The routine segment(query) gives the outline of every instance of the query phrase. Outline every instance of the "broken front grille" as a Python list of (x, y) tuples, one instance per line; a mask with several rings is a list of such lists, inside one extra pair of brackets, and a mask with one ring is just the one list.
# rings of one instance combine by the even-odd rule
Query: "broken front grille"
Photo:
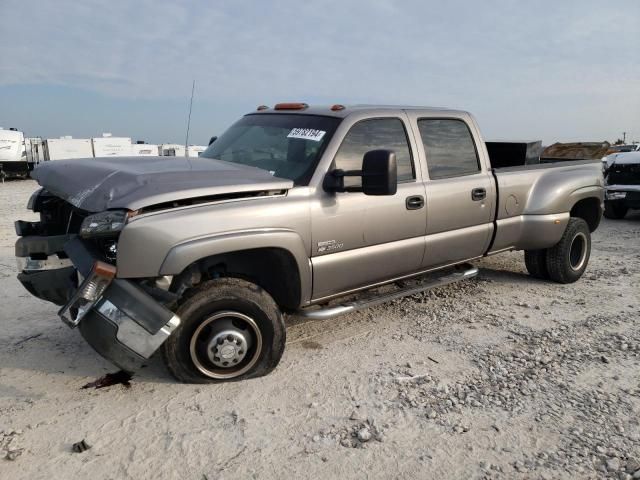
[(610, 185), (640, 185), (640, 164), (636, 164), (632, 165), (614, 165), (610, 170), (607, 177), (607, 183)]

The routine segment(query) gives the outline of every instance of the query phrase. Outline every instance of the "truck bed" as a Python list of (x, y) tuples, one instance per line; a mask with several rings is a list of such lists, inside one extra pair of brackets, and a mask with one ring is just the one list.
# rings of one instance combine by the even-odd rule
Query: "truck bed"
[(550, 163), (528, 164), (505, 167), (495, 167), (491, 170), (495, 172), (508, 172), (530, 170), (550, 169), (554, 168), (571, 167), (582, 165), (596, 164), (601, 169), (601, 160), (564, 160), (557, 162)]
[(586, 160), (557, 163), (526, 165), (491, 169), (497, 185), (497, 196), (494, 239), (488, 253), (496, 253), (500, 251), (512, 249), (536, 249), (547, 248), (559, 241), (569, 219), (571, 210), (579, 201), (593, 195), (594, 191), (602, 192), (604, 187), (601, 162), (597, 160)]

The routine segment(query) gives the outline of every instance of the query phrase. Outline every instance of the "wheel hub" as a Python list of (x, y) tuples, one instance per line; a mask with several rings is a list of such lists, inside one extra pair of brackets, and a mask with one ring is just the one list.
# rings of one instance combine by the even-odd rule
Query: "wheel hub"
[(207, 355), (210, 361), (216, 366), (222, 368), (226, 368), (235, 366), (245, 358), (248, 348), (250, 348), (249, 342), (243, 332), (236, 330), (224, 330), (214, 335), (210, 341), (207, 350)]
[(192, 334), (190, 342), (190, 356), (196, 368), (206, 376), (216, 379), (230, 379), (240, 376), (254, 366), (258, 360), (262, 347), (262, 335), (255, 321), (251, 317), (239, 312), (226, 310), (215, 313), (202, 321)]
[(583, 267), (586, 260), (587, 248), (587, 239), (584, 233), (580, 232), (573, 238), (569, 250), (569, 259), (570, 267), (575, 271), (579, 270)]

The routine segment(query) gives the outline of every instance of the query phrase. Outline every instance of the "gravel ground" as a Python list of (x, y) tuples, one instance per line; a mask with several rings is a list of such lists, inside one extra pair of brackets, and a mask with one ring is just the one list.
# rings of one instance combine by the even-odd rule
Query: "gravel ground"
[[(15, 280), (12, 220), (32, 218), (24, 207), (36, 183), (25, 181), (0, 184), (0, 288), (4, 300), (0, 338), (0, 478), (183, 478), (187, 479), (246, 478), (528, 478), (640, 478), (640, 314), (640, 211), (621, 221), (604, 221), (593, 237), (592, 257), (586, 275), (576, 284), (560, 286), (527, 277), (521, 252), (506, 253), (478, 262), (482, 273), (475, 279), (327, 321), (290, 320), (286, 353), (275, 373), (261, 379), (213, 386), (180, 385), (173, 381), (157, 357), (133, 379), (129, 388), (119, 385), (99, 390), (81, 389), (82, 385), (115, 369), (91, 350), (76, 332), (59, 323), (55, 306), (31, 297)], [(72, 445), (84, 439), (91, 448), (78, 454)]]

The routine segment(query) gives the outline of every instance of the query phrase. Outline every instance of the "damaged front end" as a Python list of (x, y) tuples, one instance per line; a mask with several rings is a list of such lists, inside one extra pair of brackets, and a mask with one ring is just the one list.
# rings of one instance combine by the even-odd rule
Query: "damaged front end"
[(32, 295), (60, 306), (59, 315), (65, 324), (72, 328), (77, 328), (89, 344), (104, 357), (126, 371), (135, 371), (156, 351), (181, 322), (167, 306), (172, 298), (168, 292), (161, 291), (161, 296), (142, 281), (117, 278), (116, 256), (117, 250), (117, 237), (126, 222), (127, 212), (114, 211), (92, 214), (79, 210), (68, 203), (41, 190), (29, 202), (29, 207), (40, 214), (40, 222), (16, 221), (16, 232), (19, 237), (15, 247), (19, 270), (18, 279)]

